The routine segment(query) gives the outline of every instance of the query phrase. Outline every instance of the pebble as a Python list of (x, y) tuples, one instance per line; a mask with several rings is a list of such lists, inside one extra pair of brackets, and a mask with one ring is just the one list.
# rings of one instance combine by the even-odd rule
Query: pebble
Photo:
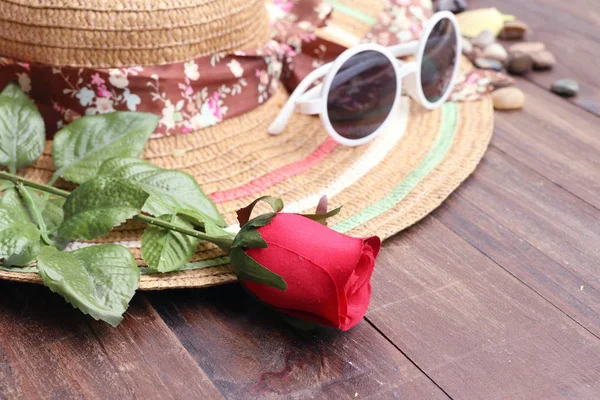
[[(468, 10), (457, 15), (457, 19), (459, 23), (461, 33), (465, 36), (471, 38), (477, 37), (483, 30), (490, 30), (495, 36), (499, 33), (507, 19), (514, 19), (514, 17), (503, 14), (495, 8), (480, 8), (478, 9)], [(401, 2), (406, 4), (406, 1)]]
[(492, 92), (492, 97), (494, 108), (498, 110), (514, 110), (522, 108), (524, 104), (525, 100), (525, 96), (523, 92), (519, 89), (514, 87), (509, 87), (505, 88), (499, 89)]
[(525, 53), (515, 52), (516, 53), (511, 53), (507, 63), (507, 71), (512, 74), (517, 75), (524, 75), (532, 69), (533, 64), (533, 60), (531, 55)]
[(464, 55), (468, 56), (472, 54), (473, 50), (473, 45), (472, 45), (470, 40), (466, 38), (463, 37), (462, 40), (462, 51)]
[(551, 69), (555, 65), (556, 61), (555, 57), (549, 50), (545, 50), (540, 52), (534, 53), (531, 56), (533, 60), (533, 68), (537, 70), (544, 70)]
[(496, 38), (496, 37), (492, 31), (488, 30), (484, 30), (478, 35), (473, 39), (473, 44), (481, 48), (484, 48), (491, 44), (495, 42)]
[(514, 21), (507, 21), (504, 25), (498, 36), (500, 39), (507, 40), (523, 40), (528, 32), (528, 27), (525, 23), (521, 21), (516, 20)]
[(529, 54), (538, 53), (546, 49), (544, 43), (540, 42), (522, 42), (514, 44), (509, 47), (509, 53), (524, 53)]
[(450, 11), (454, 13), (459, 13), (465, 11), (468, 5), (466, 0), (438, 0), (437, 5), (438, 11)]
[(567, 97), (571, 97), (576, 95), (579, 91), (579, 85), (576, 80), (570, 79), (562, 79), (553, 83), (551, 87), (551, 91), (562, 96)]
[(503, 64), (499, 61), (497, 60), (480, 57), (475, 59), (475, 64), (478, 68), (485, 69), (489, 69), (497, 71), (501, 71), (503, 68)]
[(483, 54), (483, 57), (496, 60), (502, 62), (506, 61), (508, 57), (508, 53), (502, 45), (498, 43), (492, 43), (485, 47)]

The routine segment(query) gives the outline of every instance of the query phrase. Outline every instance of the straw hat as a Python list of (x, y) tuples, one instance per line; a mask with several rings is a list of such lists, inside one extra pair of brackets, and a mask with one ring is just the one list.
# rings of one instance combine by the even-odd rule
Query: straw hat
[[(329, 139), (318, 117), (295, 114), (283, 134), (269, 137), (266, 130), (289, 95), (282, 86), (263, 103), (250, 110), (213, 125), (181, 134), (165, 135), (151, 139), (143, 154), (144, 158), (162, 167), (182, 169), (191, 173), (215, 202), (229, 224), (235, 223), (235, 211), (259, 196), (267, 194), (281, 197), (292, 212), (314, 209), (320, 196), (327, 193), (331, 205), (344, 205), (342, 212), (330, 221), (330, 227), (353, 236), (376, 235), (387, 238), (415, 223), (432, 211), (474, 170), (487, 148), (493, 129), (493, 113), (489, 95), (472, 102), (452, 102), (435, 111), (427, 111), (405, 98), (397, 112), (398, 123), (367, 146), (343, 147)], [(57, 66), (105, 68), (119, 68), (176, 63), (223, 52), (260, 48), (271, 39), (270, 16), (263, 0), (164, 0), (0, 0), (0, 57)], [(235, 280), (221, 251), (210, 244), (201, 244), (195, 257), (205, 268), (162, 274), (142, 275), (140, 288), (146, 290), (211, 286)], [(337, 35), (341, 43), (353, 37), (363, 38), (386, 6), (386, 1), (345, 0), (337, 2), (328, 28), (318, 33), (331, 38)], [(119, 242), (130, 248), (142, 265), (139, 242), (143, 226), (134, 221), (118, 228), (111, 236), (94, 242)], [(52, 174), (51, 144), (48, 140), (44, 155), (24, 174), (31, 179), (46, 183)], [(38, 274), (0, 271), (0, 278), (28, 282), (39, 282)], [(412, 1), (428, 6), (430, 1)], [(472, 68), (465, 60), (463, 69)]]

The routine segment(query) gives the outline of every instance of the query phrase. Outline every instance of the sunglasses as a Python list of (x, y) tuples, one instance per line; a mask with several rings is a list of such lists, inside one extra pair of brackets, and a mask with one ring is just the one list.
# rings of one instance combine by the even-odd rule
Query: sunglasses
[[(375, 44), (361, 44), (346, 50), (332, 62), (315, 69), (301, 81), (268, 129), (271, 134), (281, 134), (295, 110), (303, 114), (320, 115), (323, 124), (332, 138), (342, 145), (355, 146), (369, 142), (384, 130), (402, 93), (402, 84), (405, 79), (405, 91), (426, 109), (432, 110), (443, 104), (451, 93), (456, 78), (461, 50), (460, 30), (455, 16), (451, 12), (443, 11), (434, 14), (427, 24), (419, 41), (387, 47)], [(414, 55), (415, 62), (403, 62), (397, 58)], [(311, 88), (322, 77), (322, 82)]]

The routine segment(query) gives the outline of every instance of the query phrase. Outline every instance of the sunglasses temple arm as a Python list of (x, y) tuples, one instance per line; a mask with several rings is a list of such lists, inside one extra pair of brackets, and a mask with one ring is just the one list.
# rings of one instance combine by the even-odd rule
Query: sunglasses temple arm
[(268, 132), (273, 135), (280, 134), (285, 128), (295, 109), (297, 102), (313, 83), (327, 74), (331, 68), (331, 63), (328, 63), (314, 70), (303, 79), (293, 92), (273, 122), (268, 128)]
[(413, 41), (411, 42), (395, 45), (388, 47), (390, 51), (396, 58), (400, 57), (404, 57), (416, 54), (418, 50), (419, 46), (419, 41)]

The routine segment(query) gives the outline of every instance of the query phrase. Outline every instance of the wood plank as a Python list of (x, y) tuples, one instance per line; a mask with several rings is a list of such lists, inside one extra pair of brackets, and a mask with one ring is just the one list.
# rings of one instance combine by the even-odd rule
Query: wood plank
[(419, 224), (388, 241), (382, 252), (379, 264), (375, 271), (372, 306), (367, 317), (412, 360), (453, 398), (468, 399), (555, 399), (560, 398), (597, 399), (600, 388), (600, 340), (583, 328), (500, 267), (433, 217), (428, 217)]
[(495, 112), (495, 130), (492, 145), (589, 203), (600, 209), (600, 135), (598, 135), (598, 118), (526, 82), (520, 81), (518, 86), (525, 91), (527, 98), (525, 107), (522, 111), (507, 113)]
[(600, 283), (598, 279), (598, 266), (600, 262), (600, 212), (594, 208), (532, 171), (494, 149), (490, 149), (475, 175), (435, 214), (437, 218), (470, 243), (596, 335), (600, 337)]
[(413, 399), (443, 399), (448, 397), (383, 337), (365, 321), (347, 333), (326, 329), (315, 332), (303, 332), (288, 326), (274, 312), (251, 299), (237, 284), (203, 290), (150, 294), (151, 302), (213, 382), (228, 399), (266, 398), (271, 399), (328, 398), (332, 399), (347, 398), (372, 399), (392, 398)]
[(472, 9), (480, 7), (496, 7), (505, 13), (513, 14), (519, 19), (527, 23), (532, 31), (527, 40), (544, 42), (549, 50), (555, 54), (558, 62), (554, 69), (550, 71), (529, 73), (527, 79), (548, 90), (553, 82), (559, 79), (570, 77), (576, 79), (580, 84), (581, 90), (579, 95), (568, 100), (594, 114), (600, 115), (600, 81), (597, 76), (597, 57), (600, 52), (600, 3), (594, 0), (545, 0), (541, 2), (537, 1), (507, 0), (500, 2), (496, 0), (470, 0), (469, 4)]
[(84, 316), (46, 288), (32, 285), (0, 282), (0, 397), (13, 398), (58, 398), (62, 399), (79, 398), (188, 398), (209, 399), (222, 397), (167, 327), (141, 296), (135, 299), (124, 322), (117, 330)]

